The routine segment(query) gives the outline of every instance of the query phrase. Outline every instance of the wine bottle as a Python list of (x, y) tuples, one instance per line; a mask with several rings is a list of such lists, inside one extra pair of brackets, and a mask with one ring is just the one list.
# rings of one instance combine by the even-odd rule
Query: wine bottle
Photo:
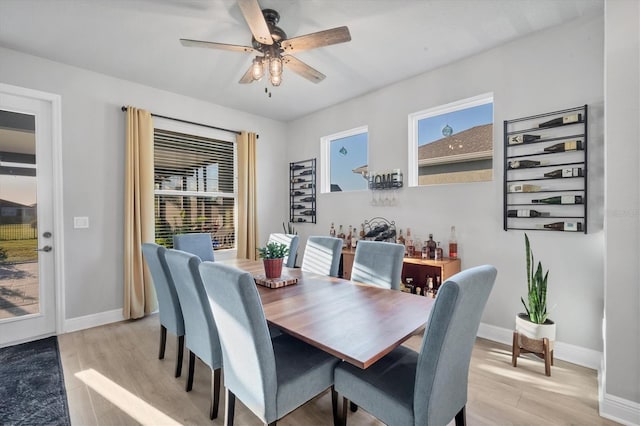
[(336, 237), (336, 231), (334, 225), (334, 224), (332, 221), (330, 228), (329, 235), (332, 237)]
[(556, 223), (545, 224), (542, 226), (546, 229), (549, 229), (561, 231), (569, 231), (571, 232), (582, 231), (582, 222), (554, 222)]
[(291, 179), (292, 183), (299, 183), (308, 182), (305, 179), (301, 178), (300, 178), (295, 177)]
[(583, 150), (582, 141), (578, 140), (574, 140), (572, 141), (568, 141), (552, 145), (544, 148), (544, 152), (563, 152), (568, 151)]
[(508, 210), (507, 213), (507, 217), (549, 217), (551, 213), (547, 212), (541, 212), (536, 210), (522, 209), (514, 210), (516, 209), (512, 210)]
[(292, 164), (291, 166), (291, 170), (297, 170), (302, 169), (306, 166), (299, 164)]
[(548, 160), (538, 160), (540, 161), (532, 160), (516, 160), (514, 161), (510, 161), (509, 164), (509, 168), (511, 169), (532, 168), (548, 164)]
[[(310, 183), (306, 184), (304, 184), (300, 186), (300, 189), (310, 189), (314, 187), (314, 184)], [(303, 182), (307, 182), (305, 181), (303, 180)]]
[(583, 204), (583, 196), (565, 195), (562, 196), (555, 196), (542, 199), (536, 199), (532, 200), (532, 203), (557, 204)]
[(294, 197), (295, 196), (303, 195), (307, 194), (303, 191), (299, 191), (297, 190), (293, 192)]
[(457, 258), (457, 242), (455, 230), (455, 226), (451, 226), (451, 228), (449, 240), (449, 256), (452, 260)]
[(304, 205), (299, 204), (295, 204), (291, 207), (294, 209), (304, 209), (307, 207)]
[(528, 143), (532, 142), (541, 138), (541, 135), (521, 134), (520, 135), (510, 136), (508, 139), (508, 144), (511, 145), (519, 144)]
[(582, 177), (583, 173), (582, 168), (566, 168), (562, 169), (558, 169), (544, 174), (544, 177), (553, 178), (557, 178), (578, 177)]
[(513, 184), (508, 186), (508, 192), (512, 193), (527, 192), (538, 192), (541, 190), (541, 186), (537, 185), (525, 184)]
[(551, 127), (580, 122), (582, 121), (582, 114), (572, 114), (561, 117), (555, 118), (545, 122), (539, 123), (538, 127)]
[(302, 215), (309, 216), (311, 216), (315, 215), (315, 210), (305, 210), (299, 213)]
[(298, 174), (301, 176), (306, 175), (310, 175), (314, 172), (311, 170), (305, 170)]
[(307, 222), (306, 219), (302, 218), (298, 218), (297, 217), (296, 222)]
[(315, 200), (316, 199), (312, 196), (308, 197), (305, 197), (300, 199), (299, 201), (302, 202), (311, 202)]

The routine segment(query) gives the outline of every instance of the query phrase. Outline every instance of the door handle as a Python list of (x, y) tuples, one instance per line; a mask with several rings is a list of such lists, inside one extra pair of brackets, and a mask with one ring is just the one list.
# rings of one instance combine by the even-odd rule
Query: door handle
[(52, 251), (52, 247), (48, 245), (47, 245), (42, 248), (38, 249), (35, 250), (37, 251), (41, 251), (48, 252)]

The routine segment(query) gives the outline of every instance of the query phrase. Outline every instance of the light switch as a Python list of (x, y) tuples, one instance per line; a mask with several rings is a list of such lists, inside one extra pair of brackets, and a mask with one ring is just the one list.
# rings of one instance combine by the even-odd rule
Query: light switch
[(76, 229), (80, 229), (89, 228), (89, 218), (87, 217), (74, 217), (74, 228)]

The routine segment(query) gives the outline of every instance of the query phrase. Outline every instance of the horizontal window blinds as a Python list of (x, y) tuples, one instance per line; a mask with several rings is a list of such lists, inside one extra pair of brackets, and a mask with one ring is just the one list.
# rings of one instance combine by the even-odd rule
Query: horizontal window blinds
[(164, 130), (156, 129), (154, 136), (154, 147), (156, 242), (167, 247), (172, 247), (172, 236), (181, 233), (207, 232), (211, 234), (213, 243), (215, 249), (224, 249), (235, 248), (235, 218), (236, 204), (235, 143)]

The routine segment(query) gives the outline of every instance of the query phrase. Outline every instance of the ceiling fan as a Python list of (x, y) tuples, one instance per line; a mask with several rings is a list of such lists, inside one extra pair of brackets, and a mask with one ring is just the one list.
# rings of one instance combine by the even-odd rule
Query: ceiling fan
[(249, 53), (256, 55), (250, 67), (238, 82), (242, 84), (247, 84), (261, 79), (268, 69), (269, 79), (273, 86), (279, 86), (282, 81), (282, 74), (283, 66), (314, 83), (320, 83), (326, 76), (290, 54), (350, 41), (351, 37), (348, 27), (344, 26), (317, 32), (288, 39), (286, 33), (277, 26), (280, 16), (278, 12), (272, 9), (261, 9), (257, 0), (236, 0), (252, 34), (251, 46), (237, 45), (188, 39), (179, 39), (183, 46), (192, 47), (200, 47)]

